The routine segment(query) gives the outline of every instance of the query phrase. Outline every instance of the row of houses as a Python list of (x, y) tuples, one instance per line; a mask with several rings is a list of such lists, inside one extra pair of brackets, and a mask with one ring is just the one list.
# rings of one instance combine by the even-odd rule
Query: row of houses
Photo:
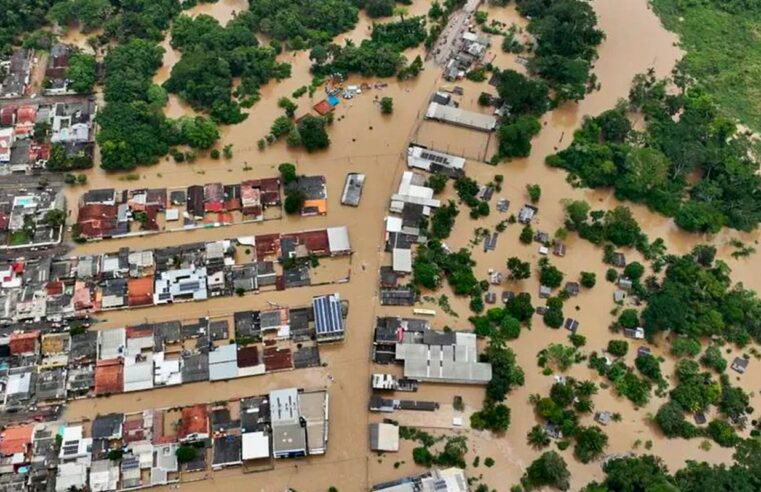
[(0, 402), (5, 412), (15, 412), (17, 417), (41, 407), (50, 407), (74, 399), (133, 392), (203, 381), (219, 381), (259, 375), (270, 372), (320, 366), (319, 343), (343, 341), (346, 331), (345, 320), (349, 305), (342, 302), (336, 293), (314, 297), (310, 305), (299, 307), (235, 313), (233, 332), (227, 319), (213, 319), (203, 318), (183, 323), (176, 321), (153, 323), (89, 332), (84, 324), (71, 325), (69, 331), (43, 332), (39, 329), (24, 332), (18, 331), (0, 338)]
[(281, 207), (280, 178), (267, 178), (226, 185), (219, 182), (191, 186), (184, 188), (163, 188), (123, 190), (107, 189), (92, 189), (81, 196), (77, 215), (76, 232), (81, 239), (92, 240), (127, 236), (131, 234), (169, 230), (184, 230), (211, 225), (227, 225), (244, 222), (258, 222), (264, 220), (266, 210), (271, 207)]
[(238, 295), (261, 290), (276, 290), (311, 285), (310, 269), (313, 259), (352, 254), (347, 227), (341, 226), (284, 234), (276, 233), (203, 243), (193, 243), (151, 250), (133, 250), (123, 248), (116, 252), (78, 257), (43, 257), (29, 261), (19, 260), (0, 267), (0, 322), (8, 323), (49, 321), (58, 321), (85, 313), (203, 300), (214, 297)]
[[(46, 102), (38, 104), (6, 104), (0, 108), (0, 164), (4, 172), (25, 172), (31, 169), (44, 168), (50, 158), (54, 147), (60, 147), (67, 158), (77, 161), (77, 168), (91, 167), (94, 149), (94, 122), (97, 111), (96, 100), (91, 96), (68, 96), (64, 102)], [(49, 129), (46, 134), (35, 134), (35, 127), (44, 127)]]
[(287, 388), (270, 391), (266, 394), (209, 404), (157, 409), (147, 409), (133, 413), (110, 413), (86, 422), (64, 422), (58, 421), (26, 424), (7, 427), (0, 436), (0, 482), (6, 490), (44, 490), (62, 492), (73, 490), (114, 491), (166, 485), (179, 482), (182, 474), (217, 470), (232, 466), (271, 467), (273, 459), (318, 455), (326, 453), (328, 441), (329, 396), (326, 390), (309, 390)]

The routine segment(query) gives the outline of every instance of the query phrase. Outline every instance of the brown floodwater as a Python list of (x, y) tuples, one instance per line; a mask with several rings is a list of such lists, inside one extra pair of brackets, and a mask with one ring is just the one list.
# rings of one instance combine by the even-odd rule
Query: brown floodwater
[[(263, 308), (267, 301), (301, 306), (315, 294), (337, 292), (350, 301), (347, 341), (321, 351), (327, 367), (241, 379), (227, 383), (205, 383), (71, 403), (66, 415), (74, 420), (113, 410), (134, 410), (256, 394), (281, 386), (330, 387), (330, 443), (326, 456), (278, 463), (273, 471), (248, 476), (235, 469), (213, 474), (212, 480), (183, 484), (181, 488), (196, 491), (240, 489), (323, 491), (333, 484), (340, 490), (364, 490), (368, 485), (418, 471), (411, 458), (412, 443), (403, 442), (401, 452), (380, 457), (367, 451), (367, 423), (383, 417), (367, 413), (369, 374), (380, 369), (368, 363), (374, 317), (381, 315), (412, 316), (412, 309), (380, 307), (377, 301), (377, 270), (391, 259), (383, 251), (383, 219), (387, 212), (388, 199), (404, 168), (405, 149), (410, 139), (469, 157), (466, 172), (483, 184), (499, 173), (506, 178), (500, 196), (511, 200), (511, 214), (525, 201), (525, 184), (540, 183), (543, 192), (535, 228), (552, 234), (563, 222), (562, 198), (584, 198), (598, 208), (611, 208), (619, 203), (607, 192), (574, 189), (566, 183), (566, 173), (543, 165), (544, 157), (569, 144), (584, 115), (595, 115), (627, 96), (631, 77), (653, 66), (659, 75), (667, 75), (681, 54), (674, 35), (664, 30), (645, 0), (594, 0), (600, 26), (606, 34), (595, 69), (602, 88), (578, 104), (567, 104), (543, 117), (543, 131), (534, 139), (532, 157), (490, 167), (480, 161), (491, 156), (496, 142), (485, 135), (420, 120), (432, 91), (449, 84), (440, 79), (440, 70), (429, 63), (418, 80), (401, 83), (389, 79), (389, 85), (340, 102), (330, 131), (330, 149), (310, 154), (279, 142), (260, 152), (256, 144), (280, 113), (276, 100), (311, 82), (307, 53), (285, 53), (280, 57), (293, 63), (292, 78), (262, 87), (262, 97), (243, 124), (222, 128), (221, 145), (233, 143), (234, 159), (215, 161), (203, 156), (193, 163), (177, 164), (166, 158), (155, 165), (137, 169), (138, 181), (124, 181), (97, 168), (88, 171), (89, 187), (183, 186), (214, 181), (231, 182), (274, 175), (279, 162), (294, 162), (300, 174), (321, 174), (327, 177), (329, 200), (327, 217), (297, 218), (79, 245), (72, 254), (113, 251), (123, 246), (142, 248), (279, 231), (290, 231), (347, 224), (354, 252), (350, 283), (298, 289), (188, 304), (104, 313), (102, 327), (122, 326), (147, 320), (187, 319), (199, 316), (228, 316), (236, 310)], [(540, 373), (535, 354), (551, 342), (566, 342), (566, 331), (547, 329), (537, 317), (533, 328), (511, 344), (526, 375), (526, 385), (509, 395), (513, 424), (504, 437), (467, 430), (471, 450), (466, 461), (470, 464), (476, 455), (494, 458), (496, 466), (467, 470), (498, 491), (507, 491), (539, 453), (526, 445), (526, 432), (537, 423), (527, 400), (531, 393), (547, 394), (553, 379)], [(662, 400), (655, 398), (646, 408), (637, 409), (607, 388), (594, 397), (596, 409), (622, 413), (622, 422), (609, 424), (610, 454), (641, 450), (652, 440), (651, 452), (662, 456), (672, 471), (689, 459), (726, 462), (732, 453), (715, 445), (708, 451), (699, 450), (699, 440), (685, 442), (663, 439), (648, 422), (647, 414), (656, 410)], [(599, 285), (568, 301), (564, 312), (580, 321), (580, 333), (587, 337), (587, 350), (601, 350), (608, 342), (614, 286), (606, 281), (601, 249), (570, 235), (566, 257), (551, 259), (573, 281), (581, 271), (595, 271)], [(731, 236), (754, 242), (757, 235), (726, 232), (712, 238), (680, 233), (669, 219), (650, 213), (645, 207), (629, 205), (651, 238), (663, 237), (670, 251), (684, 253), (703, 240), (720, 245), (720, 255), (734, 269), (733, 278), (759, 290), (758, 256), (732, 261), (727, 241)], [(485, 277), (490, 267), (505, 272), (505, 259), (513, 255), (536, 262), (539, 257), (536, 244), (525, 246), (517, 240), (520, 228), (513, 224), (500, 236), (496, 251), (484, 253), (480, 244), (472, 249), (479, 277)], [(483, 388), (423, 385), (413, 398), (450, 404), (454, 395), (462, 395), (468, 410), (478, 409), (483, 397)], [(492, 228), (507, 216), (496, 213), (477, 222), (469, 219), (464, 206), (448, 244), (454, 248), (467, 247), (476, 227)], [(359, 208), (341, 207), (340, 195), (346, 173), (359, 170), (368, 176)], [(459, 318), (439, 313), (432, 321), (435, 327), (469, 330), (467, 299), (457, 299), (443, 288)], [(571, 467), (573, 490), (602, 475), (599, 463), (582, 465), (568, 451), (562, 452)], [(195, 7), (190, 14), (207, 13), (223, 21), (246, 6), (243, 0), (224, 0)], [(495, 91), (490, 85), (461, 81), (463, 108), (480, 110), (475, 102), (480, 91)], [(500, 68), (524, 69), (516, 56), (502, 53), (497, 39), (488, 56)], [(752, 361), (747, 374), (735, 382), (754, 394), (752, 406), (758, 407), (758, 363)], [(513, 9), (487, 8), (491, 18), (526, 26)], [(178, 57), (165, 40), (165, 65), (153, 80), (163, 83)], [(358, 41), (367, 36), (372, 21), (363, 16), (355, 29), (341, 37)], [(514, 285), (506, 283), (496, 289), (526, 290), (536, 298), (538, 284), (534, 278)], [(325, 97), (319, 89), (311, 99), (307, 94), (297, 100), (299, 116)], [(166, 112), (174, 117), (189, 113), (188, 106), (173, 97)], [(394, 114), (381, 115), (376, 98), (393, 96)], [(583, 365), (576, 365), (567, 373), (582, 379), (600, 380)], [(427, 11), (429, 0), (418, 0), (409, 9), (411, 15)], [(399, 414), (400, 422), (426, 421), (419, 416)], [(668, 345), (660, 342), (652, 351), (666, 356)], [(78, 187), (68, 193), (74, 202), (84, 189)], [(438, 417), (433, 425), (447, 427), (447, 419)], [(634, 343), (627, 358), (631, 364), (638, 343)], [(353, 76), (349, 83), (375, 82)], [(639, 258), (636, 252), (627, 252), (627, 260)]]

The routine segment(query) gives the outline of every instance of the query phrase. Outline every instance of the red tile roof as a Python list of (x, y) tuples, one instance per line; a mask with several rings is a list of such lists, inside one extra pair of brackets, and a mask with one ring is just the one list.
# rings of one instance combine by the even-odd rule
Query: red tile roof
[(319, 114), (324, 115), (330, 112), (334, 109), (327, 101), (328, 100), (323, 100), (319, 102), (312, 108)]
[(96, 364), (95, 377), (95, 394), (99, 395), (114, 394), (123, 392), (123, 364), (121, 360), (117, 359), (100, 361)]
[(178, 430), (178, 438), (183, 439), (192, 434), (208, 434), (208, 411), (207, 406), (203, 404), (183, 408), (181, 414), (182, 414), (180, 426)]
[(38, 339), (40, 335), (39, 329), (31, 332), (18, 334), (18, 333), (11, 334), (9, 345), (11, 354), (15, 355), (27, 353), (32, 353), (37, 351), (38, 343)]
[(128, 279), (128, 306), (141, 306), (153, 304), (154, 284), (154, 276), (147, 276), (149, 277), (133, 278)]
[(240, 348), (237, 353), (237, 363), (238, 367), (250, 367), (259, 365), (261, 362), (258, 349), (256, 346), (252, 346), (248, 347)]
[(11, 427), (5, 429), (0, 435), (0, 455), (7, 456), (19, 453), (26, 453), (27, 449), (31, 442), (34, 426), (35, 425), (29, 425), (25, 426)]
[(32, 106), (21, 106), (17, 111), (17, 124), (34, 124), (36, 120), (36, 109)]

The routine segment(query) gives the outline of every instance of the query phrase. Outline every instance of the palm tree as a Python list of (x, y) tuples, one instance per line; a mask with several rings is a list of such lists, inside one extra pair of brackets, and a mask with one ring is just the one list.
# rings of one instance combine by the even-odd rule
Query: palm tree
[(528, 432), (527, 437), (527, 441), (529, 445), (533, 448), (538, 450), (547, 447), (550, 443), (550, 439), (543, 427), (536, 425)]
[(589, 397), (590, 396), (595, 395), (598, 391), (596, 384), (594, 382), (587, 380), (580, 382), (577, 388), (577, 392), (579, 396)]
[(398, 15), (403, 22), (404, 18), (408, 13), (409, 12), (407, 8), (402, 6), (398, 6), (394, 7), (393, 12), (394, 15)]

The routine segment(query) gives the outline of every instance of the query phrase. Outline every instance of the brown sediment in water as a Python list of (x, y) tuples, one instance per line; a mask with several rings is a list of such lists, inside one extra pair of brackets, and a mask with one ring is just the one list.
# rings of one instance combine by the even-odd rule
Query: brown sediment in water
[[(526, 183), (540, 183), (543, 192), (535, 228), (552, 234), (563, 224), (562, 198), (584, 198), (596, 208), (610, 208), (619, 204), (609, 192), (574, 189), (566, 183), (566, 172), (544, 166), (544, 157), (569, 144), (584, 115), (599, 114), (627, 96), (631, 77), (652, 67), (663, 77), (682, 54), (674, 46), (675, 36), (665, 31), (644, 0), (595, 0), (593, 4), (606, 34), (595, 69), (602, 88), (578, 104), (567, 104), (543, 117), (543, 131), (534, 139), (532, 157), (490, 167), (477, 159), (491, 157), (495, 143), (493, 135), (485, 152), (487, 136), (434, 123), (418, 124), (432, 91), (443, 85), (464, 86), (463, 108), (482, 111), (475, 102), (480, 91), (495, 92), (492, 86), (465, 81), (450, 84), (440, 79), (440, 70), (429, 63), (417, 80), (400, 83), (390, 79), (388, 88), (371, 90), (351, 100), (340, 100), (330, 132), (331, 146), (327, 151), (310, 154), (278, 142), (260, 153), (256, 144), (281, 112), (276, 100), (311, 82), (308, 53), (284, 53), (280, 58), (293, 64), (292, 78), (262, 87), (262, 97), (244, 123), (222, 129), (221, 145), (234, 144), (234, 158), (228, 161), (201, 157), (194, 163), (176, 164), (167, 157), (154, 166), (138, 168), (139, 181), (126, 182), (97, 168), (87, 172), (90, 187), (182, 186), (213, 181), (236, 182), (275, 175), (279, 162), (295, 162), (299, 173), (327, 176), (329, 203), (326, 217), (300, 218), (102, 242), (77, 246), (72, 254), (114, 251), (120, 247), (151, 248), (187, 242), (347, 224), (354, 250), (350, 283), (185, 304), (102, 314), (102, 327), (121, 326), (148, 320), (186, 319), (208, 315), (230, 315), (237, 310), (261, 308), (270, 300), (285, 305), (303, 305), (313, 295), (337, 291), (350, 302), (347, 341), (321, 351), (326, 367), (242, 379), (226, 383), (205, 383), (71, 403), (65, 415), (74, 419), (118, 409), (137, 409), (198, 402), (259, 393), (281, 386), (328, 387), (331, 395), (330, 436), (327, 456), (278, 463), (274, 471), (248, 476), (235, 469), (212, 474), (212, 479), (182, 486), (194, 492), (249, 487), (255, 490), (325, 490), (333, 484), (340, 490), (361, 490), (372, 484), (418, 471), (411, 458), (412, 443), (403, 442), (401, 452), (380, 457), (367, 451), (367, 423), (384, 417), (367, 413), (369, 374), (375, 371), (400, 373), (400, 368), (374, 367), (368, 357), (375, 315), (412, 316), (411, 308), (383, 308), (377, 303), (377, 270), (390, 259), (383, 252), (383, 218), (387, 213), (388, 197), (397, 185), (409, 139), (443, 150), (468, 155), (467, 174), (484, 184), (496, 174), (504, 175), (503, 191), (495, 195), (511, 200), (510, 213), (501, 216), (493, 207), (490, 217), (477, 221), (470, 220), (463, 205), (448, 245), (465, 248), (476, 227), (493, 227), (524, 204)], [(503, 437), (469, 431), (469, 463), (476, 455), (494, 458), (496, 466), (468, 470), (471, 476), (483, 473), (483, 482), (500, 491), (508, 490), (538, 453), (526, 445), (526, 433), (537, 422), (527, 400), (531, 393), (547, 394), (553, 378), (542, 375), (535, 355), (550, 342), (567, 342), (567, 331), (547, 329), (537, 317), (533, 328), (511, 344), (526, 375), (526, 385), (510, 393), (507, 402), (512, 409), (512, 427)], [(715, 446), (708, 452), (698, 449), (699, 441), (666, 440), (647, 422), (647, 413), (654, 412), (663, 400), (655, 397), (646, 407), (638, 410), (607, 388), (594, 397), (595, 409), (622, 413), (622, 421), (605, 428), (610, 438), (609, 454), (631, 452), (634, 443), (652, 441), (651, 453), (661, 456), (673, 471), (689, 459), (725, 462), (731, 459), (731, 451)], [(595, 271), (599, 283), (566, 302), (565, 314), (580, 321), (580, 333), (587, 337), (586, 352), (603, 349), (610, 337), (613, 284), (605, 282), (601, 250), (572, 235), (567, 238), (568, 252), (564, 258), (550, 258), (566, 275), (566, 280), (576, 280), (581, 271)], [(701, 237), (680, 232), (670, 219), (649, 212), (645, 207), (628, 204), (651, 239), (661, 236), (672, 253), (683, 253), (704, 240), (720, 246), (719, 254), (734, 270), (732, 278), (758, 290), (758, 256), (737, 260), (729, 259), (728, 237), (739, 237), (751, 243), (758, 235), (725, 232), (715, 237)], [(509, 255), (538, 261), (537, 245), (524, 246), (517, 239), (521, 227), (512, 224), (500, 237), (496, 251), (484, 253), (480, 245), (473, 248), (477, 277), (486, 277), (488, 268), (503, 269)], [(483, 388), (423, 385), (413, 398), (450, 404), (454, 395), (461, 395), (470, 410), (480, 408)], [(470, 329), (468, 300), (455, 298), (446, 287), (435, 295), (447, 294), (458, 319), (440, 312), (432, 321), (435, 328)], [(344, 207), (339, 204), (345, 173), (358, 170), (368, 175), (359, 208)], [(567, 450), (563, 454), (572, 470), (572, 490), (603, 475), (599, 463), (583, 465)], [(245, 2), (222, 0), (215, 4), (201, 4), (190, 12), (211, 14), (223, 21)], [(503, 54), (496, 40), (490, 54), (500, 68), (522, 69), (515, 56)], [(525, 26), (513, 8), (488, 7), (490, 17)], [(165, 40), (165, 65), (154, 80), (163, 83), (178, 56)], [(372, 22), (363, 15), (356, 29), (342, 37), (358, 41), (367, 36)], [(300, 116), (325, 97), (319, 89), (311, 99), (307, 94), (296, 100)], [(501, 288), (530, 292), (536, 303), (538, 286), (535, 278)], [(759, 364), (752, 360), (748, 372), (736, 383), (750, 392)], [(394, 115), (382, 116), (375, 98), (394, 97)], [(601, 382), (583, 363), (570, 369), (569, 375)], [(174, 98), (166, 112), (172, 117), (187, 113), (188, 107)], [(426, 12), (430, 2), (417, 0), (408, 15)], [(652, 351), (667, 356), (668, 343), (660, 342)], [(632, 364), (638, 343), (633, 343), (626, 361)], [(666, 356), (665, 373), (670, 373), (674, 363)], [(69, 193), (74, 204), (82, 189)], [(629, 260), (640, 258), (634, 251), (626, 253)], [(351, 84), (364, 80), (353, 76)]]

